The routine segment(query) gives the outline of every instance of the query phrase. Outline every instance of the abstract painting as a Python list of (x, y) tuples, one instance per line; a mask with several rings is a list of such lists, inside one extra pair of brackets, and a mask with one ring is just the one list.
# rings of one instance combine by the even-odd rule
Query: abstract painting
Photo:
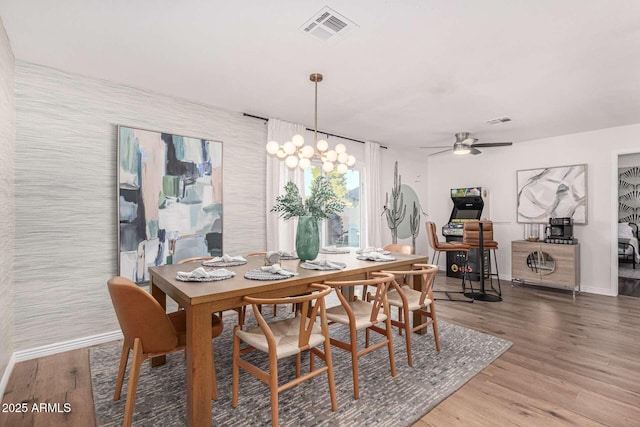
[(183, 259), (198, 256), (222, 254), (222, 142), (120, 126), (118, 130), (118, 166), (119, 274), (137, 283), (149, 280), (148, 267), (176, 263)]
[(587, 164), (575, 165), (524, 170), (517, 171), (517, 223), (548, 223), (549, 218), (562, 217), (572, 217), (575, 224), (587, 224)]

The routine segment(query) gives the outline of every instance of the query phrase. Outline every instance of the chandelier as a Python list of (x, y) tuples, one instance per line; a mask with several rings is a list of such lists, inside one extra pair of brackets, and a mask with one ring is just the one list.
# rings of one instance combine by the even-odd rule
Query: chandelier
[(298, 134), (294, 135), (291, 141), (288, 141), (281, 145), (278, 141), (269, 141), (266, 146), (267, 153), (284, 161), (289, 170), (298, 167), (303, 170), (309, 167), (314, 159), (321, 161), (323, 170), (328, 173), (335, 169), (339, 173), (344, 174), (351, 167), (355, 164), (356, 160), (354, 156), (347, 153), (346, 146), (341, 143), (337, 144), (333, 149), (329, 150), (329, 145), (327, 141), (322, 139), (318, 140), (317, 134), (318, 132), (317, 119), (318, 83), (323, 80), (322, 74), (316, 73), (310, 74), (310, 79), (315, 85), (314, 145), (305, 145), (303, 136)]

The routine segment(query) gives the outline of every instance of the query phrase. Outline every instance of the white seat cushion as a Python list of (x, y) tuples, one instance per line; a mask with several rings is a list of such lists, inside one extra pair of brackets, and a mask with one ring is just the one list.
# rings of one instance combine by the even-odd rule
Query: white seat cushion
[[(298, 340), (301, 316), (299, 315), (294, 318), (282, 320), (268, 324), (275, 337), (276, 345), (276, 351), (278, 359), (300, 353), (298, 345)], [(263, 331), (259, 326), (248, 331), (239, 330), (235, 333), (239, 338), (248, 344), (266, 353), (269, 353), (268, 343)], [(315, 323), (312, 328), (312, 332), (309, 341), (309, 347), (316, 347), (324, 342), (324, 337), (319, 324)]]
[[(428, 298), (425, 298), (425, 301), (423, 305), (420, 305), (421, 292), (413, 289), (406, 285), (401, 287), (407, 298), (408, 308), (410, 311), (414, 311), (424, 307), (431, 304), (432, 301)], [(388, 291), (387, 297), (389, 304), (398, 307), (402, 307), (402, 300), (397, 290), (395, 289)]]
[[(373, 304), (372, 303), (360, 300), (356, 300), (348, 303), (354, 313), (356, 322), (356, 330), (361, 330), (377, 323), (385, 322), (386, 316), (381, 308), (378, 314), (377, 319), (374, 323), (370, 321)], [(334, 322), (347, 325), (349, 324), (349, 319), (344, 307), (339, 305), (327, 309), (327, 319)]]

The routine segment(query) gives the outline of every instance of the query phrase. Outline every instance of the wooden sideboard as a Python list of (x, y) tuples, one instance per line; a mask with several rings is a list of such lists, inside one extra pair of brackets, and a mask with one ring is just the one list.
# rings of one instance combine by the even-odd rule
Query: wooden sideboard
[(575, 298), (575, 291), (580, 289), (580, 244), (571, 245), (565, 244), (554, 244), (542, 242), (518, 241), (512, 241), (511, 245), (512, 253), (512, 279), (515, 281), (566, 289), (572, 290)]

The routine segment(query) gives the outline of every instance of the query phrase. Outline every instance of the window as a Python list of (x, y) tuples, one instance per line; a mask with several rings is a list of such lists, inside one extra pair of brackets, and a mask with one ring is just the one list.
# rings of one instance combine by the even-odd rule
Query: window
[(335, 193), (345, 201), (346, 205), (344, 210), (340, 215), (336, 215), (323, 222), (321, 234), (321, 241), (324, 242), (323, 246), (354, 247), (360, 247), (361, 204), (360, 181), (360, 170), (348, 170), (345, 174), (341, 174), (336, 171), (328, 173), (323, 173), (321, 165), (312, 165), (304, 171), (304, 182), (305, 194), (309, 193), (311, 183), (317, 176), (324, 175), (332, 186)]

